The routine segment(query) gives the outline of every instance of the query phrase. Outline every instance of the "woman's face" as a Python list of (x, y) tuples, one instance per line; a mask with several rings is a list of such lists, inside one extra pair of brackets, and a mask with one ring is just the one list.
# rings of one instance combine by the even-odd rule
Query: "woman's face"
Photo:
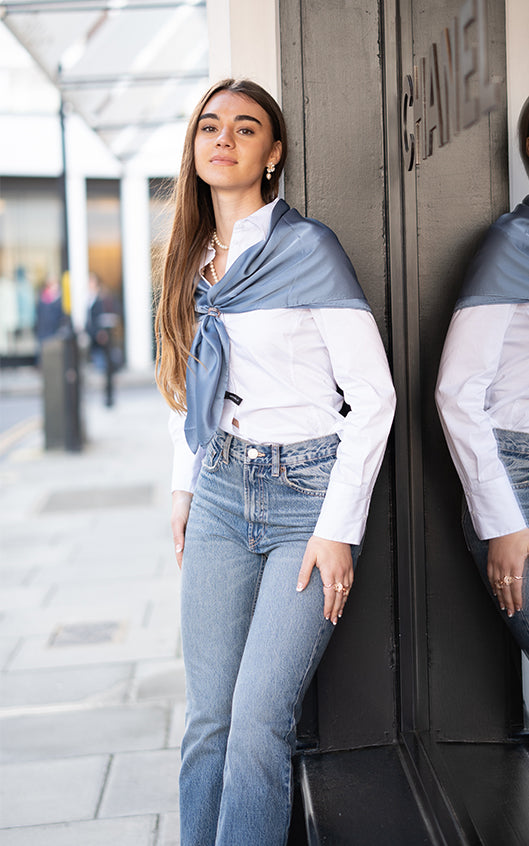
[(253, 100), (245, 96), (227, 91), (221, 91), (213, 96), (204, 107), (198, 122), (194, 145), (195, 164), (197, 175), (215, 191), (229, 190), (261, 193), (261, 181), (266, 165), (279, 163), (281, 155), (281, 142), (273, 140), (271, 122), (265, 110)]

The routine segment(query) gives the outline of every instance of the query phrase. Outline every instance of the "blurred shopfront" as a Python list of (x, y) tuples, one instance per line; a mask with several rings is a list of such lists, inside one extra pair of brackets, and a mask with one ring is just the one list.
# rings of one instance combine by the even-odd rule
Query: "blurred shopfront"
[(120, 321), (115, 333), (120, 361), (133, 371), (153, 370), (153, 271), (159, 264), (168, 213), (159, 189), (177, 175), (186, 121), (196, 100), (208, 83), (208, 40), (205, 3), (192, 1), (152, 3), (147, 0), (116, 4), (101, 0), (23, 3), (0, 1), (0, 365), (33, 364), (38, 354), (37, 308), (42, 290), (52, 300), (55, 282), (46, 287), (46, 281), (59, 279), (62, 310), (78, 332), (84, 329), (90, 297), (89, 274), (96, 274), (108, 300), (112, 300)]

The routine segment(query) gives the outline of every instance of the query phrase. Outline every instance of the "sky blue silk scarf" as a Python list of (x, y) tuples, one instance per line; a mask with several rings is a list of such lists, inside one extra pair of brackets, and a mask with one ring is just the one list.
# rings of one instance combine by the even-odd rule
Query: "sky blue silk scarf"
[(228, 378), (229, 339), (220, 315), (224, 313), (241, 313), (258, 309), (291, 308), (352, 308), (370, 310), (351, 263), (333, 232), (320, 222), (304, 218), (280, 199), (273, 209), (269, 236), (241, 254), (218, 283), (210, 287), (201, 277), (195, 293), (195, 308), (200, 319), (188, 361), (186, 385), (187, 413), (185, 428), (186, 439), (193, 452), (208, 443), (219, 425)]
[(529, 195), (513, 211), (502, 216), (491, 226), (467, 271), (460, 297), (456, 303), (455, 310), (476, 305), (529, 302)]

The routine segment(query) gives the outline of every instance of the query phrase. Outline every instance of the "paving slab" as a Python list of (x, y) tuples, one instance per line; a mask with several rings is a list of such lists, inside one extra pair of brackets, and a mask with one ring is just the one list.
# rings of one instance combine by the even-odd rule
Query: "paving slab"
[(7, 665), (15, 653), (17, 647), (21, 639), (14, 634), (13, 635), (0, 637), (0, 667)]
[(107, 771), (109, 758), (106, 754), (74, 759), (13, 764), (0, 766), (0, 828), (5, 828), (89, 819), (94, 817), (103, 782)]
[(50, 607), (54, 605), (96, 605), (100, 602), (102, 597), (114, 596), (118, 595), (130, 602), (134, 602), (139, 599), (161, 600), (169, 597), (174, 598), (175, 608), (178, 608), (179, 594), (179, 578), (175, 576), (160, 578), (127, 578), (125, 562), (123, 577), (109, 582), (88, 582), (69, 585), (59, 585), (57, 590), (49, 602)]
[(180, 749), (185, 726), (185, 702), (181, 701), (174, 705), (171, 716), (170, 728), (167, 745), (172, 748), (173, 746)]
[(118, 754), (113, 757), (99, 812), (100, 817), (124, 816), (132, 814), (141, 814), (175, 812), (178, 807), (178, 777), (180, 758), (180, 750), (158, 750), (158, 751)]
[(69, 712), (62, 706), (51, 713), (38, 713), (12, 717), (6, 716), (0, 721), (0, 760), (5, 763), (56, 758), (63, 758), (108, 752), (157, 749), (165, 745), (169, 716), (168, 709), (157, 705), (137, 705), (131, 706), (93, 708), (76, 710)]
[(47, 597), (49, 590), (47, 585), (34, 587), (30, 586), (4, 586), (0, 592), (0, 610), (4, 609), (9, 610), (16, 608), (18, 609), (27, 608), (33, 608), (43, 604)]
[(185, 681), (183, 660), (180, 658), (163, 661), (138, 662), (134, 676), (134, 696), (139, 701), (154, 699), (178, 699), (183, 701), (185, 697)]
[[(152, 846), (157, 835), (158, 822), (156, 815), (78, 822), (32, 827), (14, 828), (2, 831), (0, 835), (1, 846), (108, 846), (112, 844), (119, 846)], [(177, 845), (178, 841), (168, 840), (165, 846)]]
[[(34, 566), (31, 583), (35, 586), (43, 584), (58, 584), (62, 585), (82, 582), (87, 585), (91, 582), (114, 581), (122, 579), (152, 578), (160, 572), (162, 564), (161, 557), (148, 552), (142, 555), (135, 552), (131, 554), (122, 548), (120, 552), (115, 554), (113, 558), (107, 557), (90, 562), (83, 558), (74, 557), (67, 562), (56, 562), (55, 566), (44, 567), (39, 563)], [(122, 575), (125, 569), (126, 576)]]
[(63, 703), (99, 702), (106, 701), (123, 702), (128, 692), (131, 682), (133, 663), (83, 668), (78, 667), (5, 673), (0, 679), (0, 707), (7, 709), (28, 708), (36, 706)]
[(179, 831), (180, 820), (178, 811), (161, 815), (159, 824), (158, 837), (156, 841), (156, 846), (179, 846), (180, 842)]
[(97, 665), (152, 658), (170, 658), (177, 654), (179, 641), (178, 622), (176, 620), (173, 629), (165, 631), (154, 630), (140, 627), (130, 627), (123, 641), (119, 642), (52, 648), (49, 644), (49, 638), (39, 636), (26, 638), (8, 665), (10, 670), (26, 670), (34, 668)]
[(149, 607), (149, 600), (141, 596), (134, 602), (118, 595), (113, 597), (100, 597), (99, 601), (89, 605), (83, 604), (55, 605), (33, 609), (21, 609), (2, 612), (2, 618), (0, 622), (0, 629), (4, 635), (19, 635), (23, 633), (25, 637), (40, 635), (50, 636), (53, 630), (58, 626), (80, 621), (91, 622), (110, 620), (125, 620), (130, 625), (143, 626)]
[[(0, 566), (0, 584), (4, 587), (15, 587), (29, 584), (36, 569), (25, 561), (17, 566), (13, 564), (12, 566)], [(2, 555), (5, 559), (5, 550), (2, 548)]]
[(62, 543), (55, 541), (52, 533), (48, 536), (38, 528), (39, 540), (27, 542), (27, 524), (25, 528), (26, 536), (26, 543), (5, 543), (2, 538), (2, 558), (12, 566), (18, 565), (33, 567), (54, 567), (71, 561), (74, 549), (73, 543)]

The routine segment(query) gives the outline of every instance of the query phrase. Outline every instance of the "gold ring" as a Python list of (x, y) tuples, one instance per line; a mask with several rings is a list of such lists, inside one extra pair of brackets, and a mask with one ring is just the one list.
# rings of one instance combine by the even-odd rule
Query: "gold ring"
[(344, 591), (344, 587), (342, 583), (340, 582), (334, 584), (334, 590), (339, 593), (341, 593)]

